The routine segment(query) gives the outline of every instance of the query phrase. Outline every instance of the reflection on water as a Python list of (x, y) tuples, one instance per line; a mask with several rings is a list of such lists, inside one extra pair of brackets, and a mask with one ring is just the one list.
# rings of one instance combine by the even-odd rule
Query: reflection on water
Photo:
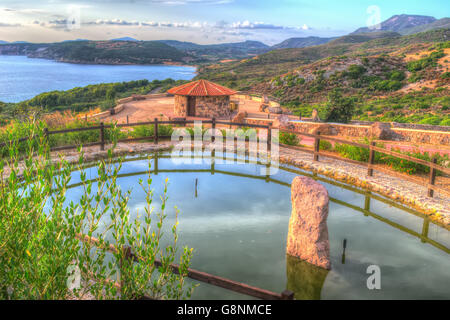
[[(374, 194), (292, 167), (282, 167), (277, 174), (270, 176), (260, 176), (260, 165), (252, 163), (242, 164), (211, 164), (209, 158), (198, 164), (175, 165), (170, 159), (170, 155), (165, 154), (151, 160), (154, 169), (152, 178), (155, 191), (154, 205), (157, 209), (164, 179), (169, 178), (169, 209), (176, 205), (180, 208), (180, 244), (195, 248), (192, 268), (280, 293), (287, 288), (293, 290), (298, 299), (416, 299), (446, 299), (450, 298), (449, 273), (449, 248), (450, 238), (448, 230), (425, 219), (423, 215)], [(286, 258), (285, 251), (289, 217), (291, 212), (290, 195), (290, 183), (297, 174), (311, 175), (326, 187), (330, 196), (330, 209), (328, 220), (332, 269), (329, 273), (293, 258)], [(136, 182), (141, 178), (145, 178), (149, 160), (145, 158), (128, 158), (120, 172), (119, 182), (123, 189), (133, 189), (130, 207), (133, 216), (145, 206), (145, 195)], [(249, 298), (242, 295), (201, 283), (194, 293), (193, 298), (206, 299)], [(366, 271), (369, 265), (378, 265), (381, 269), (381, 290), (368, 290), (365, 284), (369, 275)], [(74, 186), (69, 193), (71, 197), (68, 201), (80, 197), (82, 190), (77, 184), (79, 173), (73, 172)], [(174, 210), (169, 212), (166, 228), (174, 222)], [(96, 168), (88, 168), (87, 173), (93, 180), (96, 176)], [(343, 242), (346, 238), (345, 258), (343, 262)]]
[(287, 287), (287, 289), (293, 291), (295, 294), (295, 299), (300, 300), (316, 300), (320, 299), (323, 285), (330, 270), (323, 269), (307, 262), (288, 255), (286, 257)]

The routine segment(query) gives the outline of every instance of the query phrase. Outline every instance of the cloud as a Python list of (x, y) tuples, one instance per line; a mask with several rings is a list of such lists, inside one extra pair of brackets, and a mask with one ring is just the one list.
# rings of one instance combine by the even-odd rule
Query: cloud
[(246, 21), (240, 22), (235, 22), (231, 24), (231, 28), (242, 29), (283, 29), (286, 27), (271, 24), (267, 24), (263, 22), (251, 22), (247, 20)]
[(4, 23), (0, 22), (0, 27), (21, 27), (22, 25), (18, 23), (12, 24), (8, 23)]
[(137, 26), (141, 24), (137, 21), (128, 21), (120, 19), (106, 20), (99, 19), (95, 21), (88, 22), (82, 23), (85, 25), (110, 25), (129, 26)]

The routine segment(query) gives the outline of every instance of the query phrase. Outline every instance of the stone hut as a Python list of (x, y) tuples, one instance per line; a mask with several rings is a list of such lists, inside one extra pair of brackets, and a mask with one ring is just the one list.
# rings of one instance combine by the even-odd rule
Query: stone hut
[(169, 89), (168, 93), (173, 94), (175, 98), (174, 112), (177, 117), (186, 117), (190, 116), (195, 117), (202, 117), (213, 118), (228, 117), (231, 115), (232, 111), (230, 104), (230, 96), (236, 93), (235, 91), (206, 80), (199, 80)]

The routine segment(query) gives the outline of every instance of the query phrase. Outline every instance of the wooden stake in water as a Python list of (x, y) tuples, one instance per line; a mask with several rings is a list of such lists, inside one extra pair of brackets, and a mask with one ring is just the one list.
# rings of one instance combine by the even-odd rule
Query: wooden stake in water
[(198, 187), (197, 189), (198, 185), (198, 178), (196, 178), (195, 183), (195, 196), (197, 199), (198, 196), (198, 192), (197, 191)]
[(344, 239), (343, 242), (343, 249), (342, 260), (342, 264), (345, 264), (345, 254), (347, 242), (347, 239)]

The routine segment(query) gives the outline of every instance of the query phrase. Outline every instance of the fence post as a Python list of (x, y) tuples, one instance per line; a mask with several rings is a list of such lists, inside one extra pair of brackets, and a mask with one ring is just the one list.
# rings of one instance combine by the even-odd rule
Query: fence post
[(154, 131), (154, 143), (157, 144), (158, 144), (158, 118), (155, 118)]
[(267, 128), (267, 151), (270, 152), (271, 150), (271, 125), (268, 125)]
[(369, 151), (368, 169), (368, 176), (373, 176), (373, 169), (372, 167), (374, 163), (375, 156), (375, 152), (372, 147), (376, 144), (373, 140), (370, 144)]
[[(431, 185), (435, 185), (436, 171), (436, 169), (430, 166), (429, 184)], [(434, 193), (434, 190), (432, 189), (428, 189), (428, 195), (429, 197), (433, 197)], [(433, 164), (435, 164), (437, 163), (437, 159), (435, 156), (432, 160)]]
[(46, 128), (44, 128), (44, 136), (47, 144), (49, 144), (49, 130), (46, 126)]
[(128, 114), (126, 119), (128, 120), (126, 120), (127, 122), (125, 123), (129, 124), (129, 116)]
[(104, 128), (104, 124), (102, 121), (100, 124), (100, 132), (101, 144), (100, 146), (102, 151), (104, 150), (105, 142), (105, 137), (104, 132), (105, 134)]
[(283, 300), (294, 300), (294, 292), (293, 292), (289, 290), (284, 290), (281, 294), (282, 301)]
[(214, 116), (212, 119), (212, 133), (211, 142), (215, 142), (215, 136), (216, 120)]
[[(313, 160), (315, 161), (319, 161), (320, 142), (320, 138), (316, 137), (315, 136), (314, 145), (314, 153)], [(320, 135), (320, 131), (317, 131), (317, 135)]]

